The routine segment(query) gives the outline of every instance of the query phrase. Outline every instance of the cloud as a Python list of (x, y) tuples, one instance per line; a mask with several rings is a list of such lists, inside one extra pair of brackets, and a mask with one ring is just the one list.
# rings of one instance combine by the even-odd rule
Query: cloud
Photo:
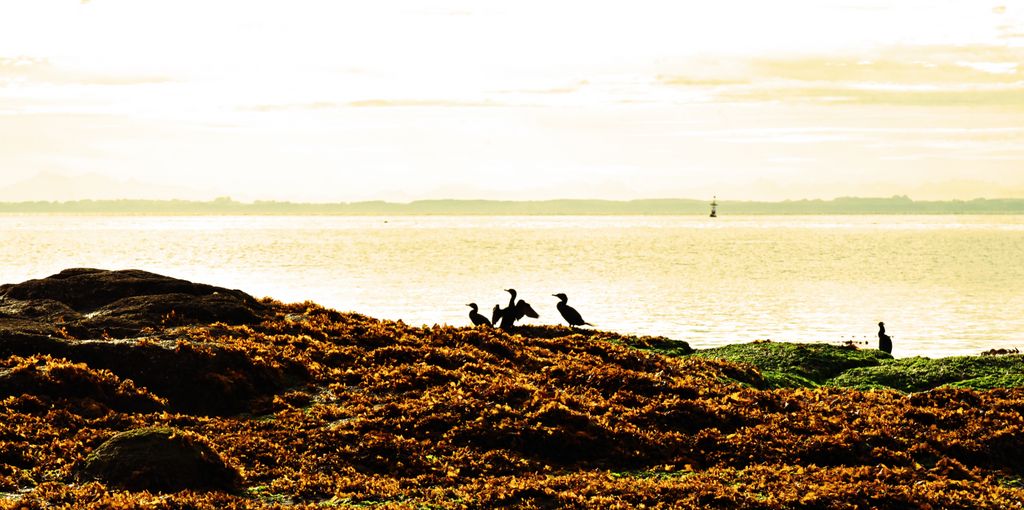
[(175, 81), (169, 77), (156, 75), (137, 75), (118, 73), (105, 73), (56, 65), (49, 59), (26, 57), (0, 57), (0, 85), (16, 81), (47, 84), (118, 85), (130, 85), (162, 83)]
[(240, 109), (243, 111), (262, 112), (270, 112), (312, 110), (326, 110), (340, 108), (345, 104), (334, 102), (324, 101), (322, 102), (294, 103), (288, 104), (264, 104), (245, 107)]
[(1006, 46), (977, 45), (973, 46), (901, 46), (866, 52), (829, 56), (806, 56), (783, 58), (754, 58), (712, 63), (692, 62), (684, 72), (657, 75), (656, 83), (662, 86), (710, 90), (712, 100), (809, 102), (825, 104), (873, 104), (927, 106), (989, 106), (1018, 108), (1024, 105), (1024, 49)]
[(803, 102), (842, 104), (884, 105), (901, 106), (955, 106), (1024, 108), (1024, 82), (1003, 87), (940, 88), (936, 89), (900, 87), (896, 85), (866, 86), (858, 84), (838, 85), (833, 84), (774, 86), (728, 91), (720, 94), (719, 99), (738, 100)]
[(349, 102), (347, 105), (353, 107), (496, 107), (505, 105), (491, 100), (479, 101), (464, 101), (429, 99), (368, 99)]
[(782, 60), (764, 60), (752, 62), (751, 69), (753, 76), (760, 79), (870, 83), (926, 84), (1009, 83), (1022, 79), (1013, 73), (988, 70), (977, 64), (1002, 64), (1010, 68), (1021, 60), (1024, 54), (1015, 55), (1008, 52), (994, 52), (987, 48), (981, 48), (976, 52), (894, 52), (881, 55), (851, 56), (836, 58), (806, 58)]
[(683, 75), (658, 75), (655, 80), (660, 84), (672, 86), (693, 86), (697, 87), (714, 86), (742, 85), (749, 84), (750, 80), (721, 78), (717, 79), (713, 78), (705, 78)]
[(576, 93), (592, 83), (588, 80), (581, 80), (571, 84), (562, 86), (555, 86), (543, 88), (527, 88), (516, 90), (502, 90), (497, 92), (504, 94), (524, 94), (555, 95)]
[(315, 110), (328, 110), (344, 108), (399, 108), (403, 107), (460, 108), (495, 107), (512, 106), (512, 105), (491, 100), (477, 101), (466, 101), (435, 99), (365, 99), (346, 102), (339, 102), (325, 101), (304, 103), (266, 104), (251, 106), (242, 108), (242, 111), (269, 112)]

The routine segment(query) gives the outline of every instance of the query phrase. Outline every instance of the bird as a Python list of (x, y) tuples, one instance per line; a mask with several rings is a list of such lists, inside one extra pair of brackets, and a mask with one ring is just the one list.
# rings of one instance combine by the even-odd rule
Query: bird
[(497, 324), (502, 316), (503, 309), (497, 304), (495, 304), (492, 310), (492, 315), (491, 320), (492, 324)]
[(892, 341), (890, 336), (885, 333), (885, 329), (884, 322), (878, 322), (879, 330), (878, 334), (879, 340), (879, 350), (883, 351), (887, 353), (891, 354), (892, 350)]
[(559, 298), (560, 302), (555, 306), (569, 325), (573, 327), (585, 325), (593, 326), (593, 325), (584, 321), (580, 313), (572, 307), (567, 304), (568, 297), (563, 293), (559, 293), (552, 296)]
[(469, 315), (470, 319), (475, 326), (486, 325), (491, 327), (491, 321), (484, 316), (478, 312), (478, 305), (475, 303), (470, 303), (466, 305), (471, 308)]
[(509, 305), (505, 309), (495, 306), (494, 314), (500, 315), (500, 322), (499, 327), (502, 329), (510, 329), (515, 326), (515, 322), (525, 317), (538, 318), (539, 314), (535, 311), (529, 303), (524, 300), (520, 299), (516, 302), (517, 293), (515, 289), (505, 289), (510, 295)]
[(509, 288), (504, 290), (510, 294), (510, 298), (508, 308), (514, 308), (517, 295), (517, 291), (513, 288)]
[(499, 327), (502, 329), (509, 329), (513, 327), (516, 319), (517, 319), (515, 311), (517, 293), (515, 289), (510, 288), (504, 290), (510, 294), (509, 305), (503, 309), (498, 309), (500, 313), (500, 323)]

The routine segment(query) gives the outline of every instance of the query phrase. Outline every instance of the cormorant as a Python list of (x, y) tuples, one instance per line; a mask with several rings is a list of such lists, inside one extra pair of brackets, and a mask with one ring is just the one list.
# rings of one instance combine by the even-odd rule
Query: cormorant
[(525, 317), (538, 318), (539, 316), (529, 303), (521, 299), (516, 302), (517, 292), (513, 289), (505, 289), (510, 295), (509, 306), (503, 310), (496, 306), (495, 312), (499, 314), (501, 319), (499, 327), (502, 329), (509, 329), (514, 327), (516, 321)]
[(492, 324), (498, 324), (500, 319), (503, 311), (500, 306), (501, 305), (495, 304), (492, 310), (492, 315), (491, 320)]
[(885, 333), (885, 329), (884, 322), (878, 322), (879, 330), (878, 334), (879, 340), (879, 350), (883, 351), (887, 353), (891, 354), (892, 350), (892, 342), (890, 336)]
[(569, 325), (573, 327), (585, 325), (593, 326), (592, 324), (585, 322), (579, 312), (567, 304), (567, 296), (563, 293), (559, 293), (557, 294), (553, 294), (554, 297), (558, 297), (560, 301), (556, 306), (559, 312)]
[(504, 290), (510, 294), (510, 299), (507, 307), (503, 309), (499, 309), (501, 318), (499, 327), (502, 329), (509, 329), (513, 327), (516, 319), (517, 319), (515, 311), (515, 300), (517, 293), (515, 289), (510, 288)]
[(478, 312), (478, 305), (475, 303), (470, 303), (466, 305), (471, 308), (469, 315), (469, 317), (474, 325), (477, 326), (484, 325), (491, 326), (491, 322), (484, 316)]

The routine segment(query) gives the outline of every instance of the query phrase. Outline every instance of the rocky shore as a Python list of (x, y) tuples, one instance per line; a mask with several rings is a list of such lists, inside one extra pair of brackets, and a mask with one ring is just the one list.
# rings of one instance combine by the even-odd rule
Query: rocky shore
[(1021, 508), (1024, 490), (1024, 359), (1020, 355), (897, 359), (875, 350), (817, 344), (751, 343), (697, 351), (680, 341), (556, 327), (522, 327), (513, 332), (471, 327), (419, 327), (326, 309), (313, 303), (285, 304), (241, 292), (133, 270), (70, 269), (47, 278), (0, 286), (0, 508), (85, 507), (124, 508), (256, 508), (277, 506), (407, 508), (782, 508)]

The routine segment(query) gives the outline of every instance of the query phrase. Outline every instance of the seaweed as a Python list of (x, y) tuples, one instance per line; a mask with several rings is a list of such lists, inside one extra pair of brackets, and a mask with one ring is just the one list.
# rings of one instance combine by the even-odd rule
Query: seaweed
[[(325, 309), (312, 303), (286, 304), (265, 300), (266, 317), (257, 323), (177, 326), (158, 332), (176, 338), (180, 348), (201, 350), (212, 346), (238, 353), (259, 367), (301, 367), (308, 377), (234, 416), (205, 416), (162, 408), (134, 409), (59, 385), (6, 393), (0, 406), (0, 506), (91, 506), (113, 508), (255, 508), (292, 505), (391, 508), (636, 508), (641, 506), (687, 508), (1012, 508), (1024, 498), (1019, 482), (1024, 472), (1024, 389), (941, 389), (911, 394), (821, 386), (850, 371), (894, 365), (886, 355), (875, 352), (764, 343), (685, 354), (660, 352), (682, 346), (667, 341), (545, 327), (508, 332), (484, 328), (418, 327)], [(120, 491), (98, 482), (75, 483), (88, 455), (117, 432), (144, 427), (169, 427), (200, 435), (243, 476), (239, 492), (170, 492)], [(125, 398), (159, 403), (161, 397), (104, 371), (74, 365), (102, 388), (121, 388)], [(28, 366), (27, 357), (1, 360), (6, 369)], [(43, 365), (62, 366), (66, 361), (44, 358)]]

